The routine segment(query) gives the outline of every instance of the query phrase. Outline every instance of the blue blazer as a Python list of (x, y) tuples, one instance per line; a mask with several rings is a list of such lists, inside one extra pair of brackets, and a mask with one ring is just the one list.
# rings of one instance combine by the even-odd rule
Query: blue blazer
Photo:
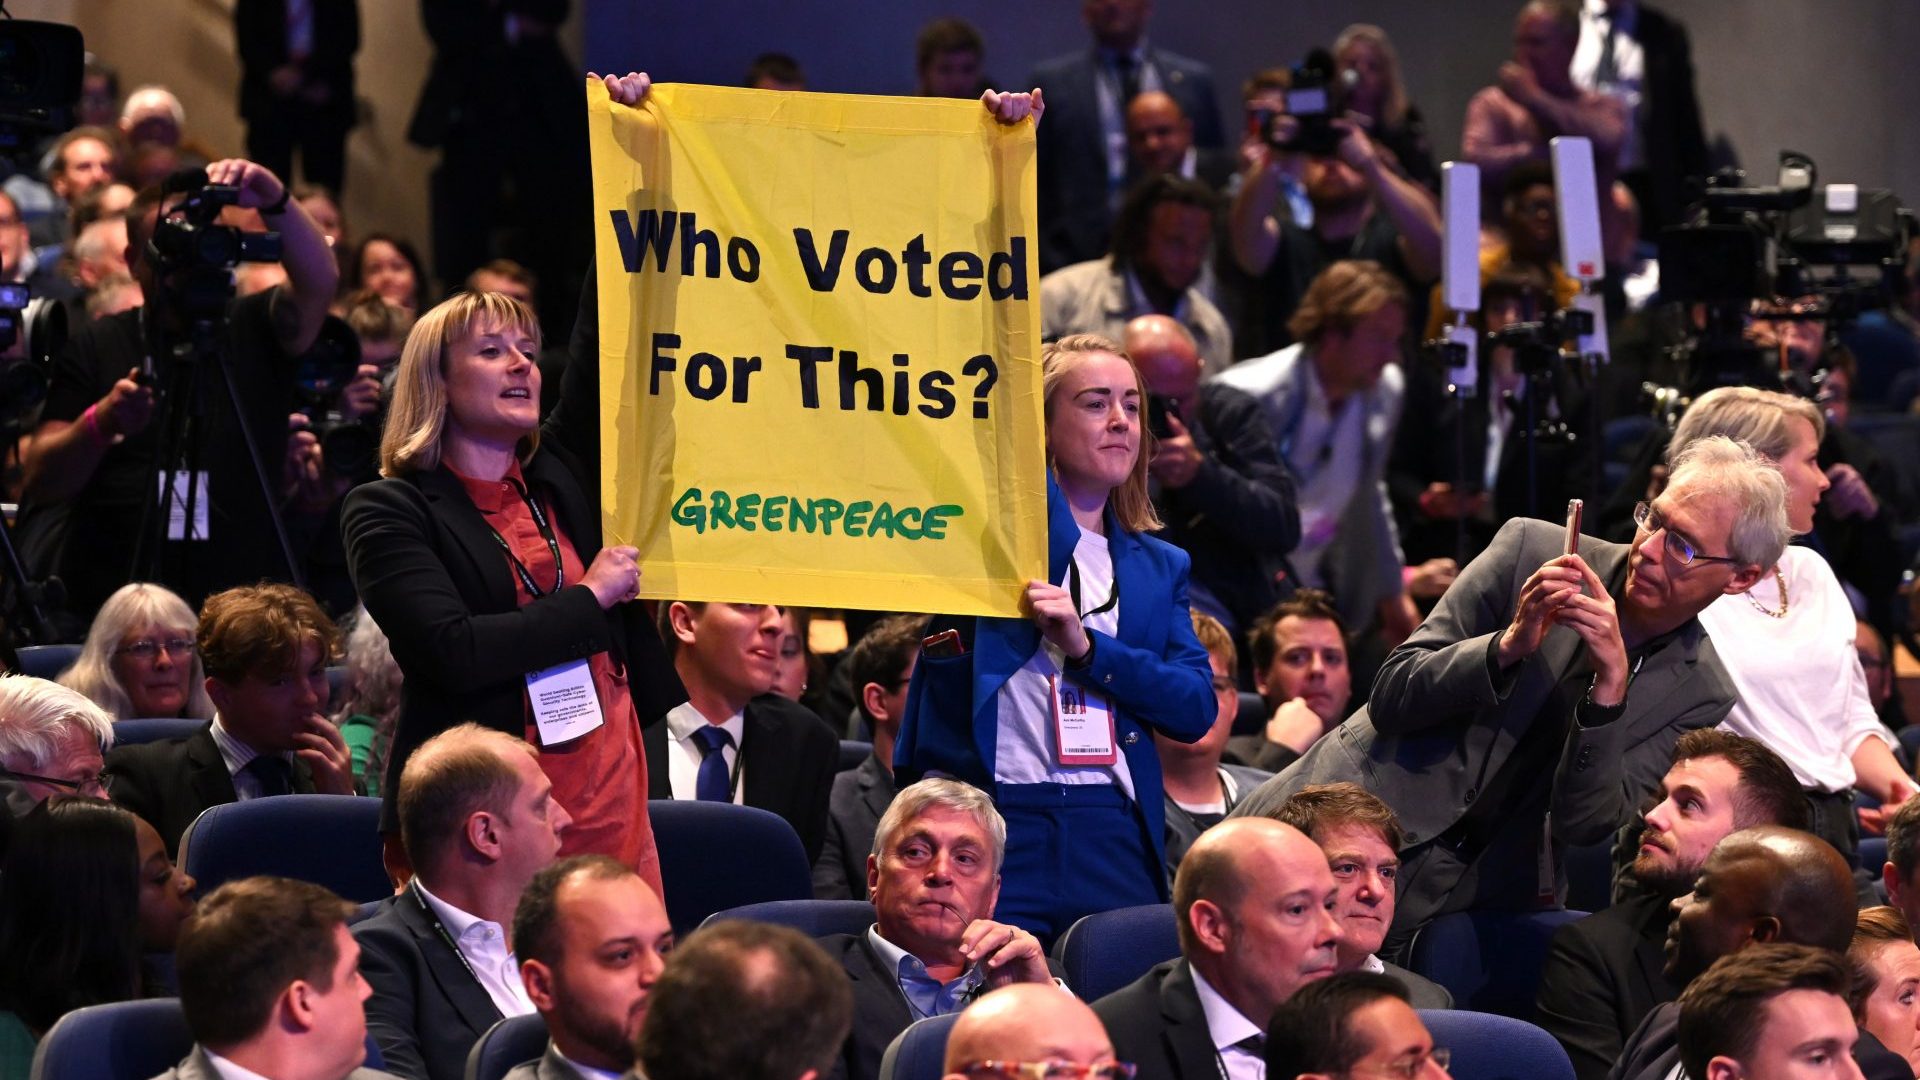
[[(1149, 728), (1182, 742), (1195, 742), (1210, 729), (1216, 714), (1208, 656), (1192, 630), (1187, 591), (1188, 554), (1158, 539), (1122, 530), (1109, 507), (1105, 527), (1121, 597), (1118, 638), (1089, 629), (1096, 648), (1090, 668), (1066, 676), (1108, 696), (1114, 704), (1117, 736), (1134, 784), (1137, 809), (1160, 866), (1164, 864), (1164, 806), (1160, 764)], [(927, 634), (958, 628), (968, 651), (957, 657), (921, 656), (916, 664), (895, 756), (896, 777), (902, 787), (932, 772), (949, 774), (994, 794), (998, 691), (1042, 645), (1038, 627), (1026, 618), (934, 617)], [(1063, 580), (1080, 532), (1065, 497), (1049, 482), (1049, 581)]]

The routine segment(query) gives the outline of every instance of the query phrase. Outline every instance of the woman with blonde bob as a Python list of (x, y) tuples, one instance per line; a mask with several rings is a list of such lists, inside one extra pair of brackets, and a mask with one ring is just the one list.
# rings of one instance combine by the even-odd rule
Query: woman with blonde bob
[[(386, 790), (393, 790), (410, 753), (432, 735), (469, 719), (539, 746), (539, 764), (574, 824), (562, 835), (562, 853), (606, 853), (635, 868), (657, 891), (661, 880), (645, 805), (647, 785), (639, 717), (661, 715), (685, 696), (638, 596), (637, 550), (601, 546), (598, 492), (583, 464), (597, 456), (597, 372), (592, 358), (573, 358), (560, 401), (543, 427), (540, 416), (539, 326), (526, 306), (500, 293), (462, 292), (422, 315), (406, 338), (379, 455), (383, 480), (357, 488), (346, 498), (342, 521), (350, 569), (366, 610), (384, 631), (403, 676), (399, 717), (386, 763)], [(561, 667), (589, 675), (600, 716), (590, 730), (543, 728), (530, 703), (527, 676)], [(391, 798), (383, 824), (391, 835), (397, 822)]]
[(1094, 335), (1073, 335), (1043, 348), (1043, 375), (1049, 484), (1049, 578), (1027, 583), (1024, 618), (935, 618), (914, 672), (895, 761), (902, 786), (937, 770), (989, 791), (1008, 823), (1006, 861), (995, 917), (1049, 939), (1092, 910), (1168, 901), (1163, 852), (1164, 814), (1161, 773), (1152, 733), (1191, 743), (1211, 728), (1215, 710), (1208, 656), (1193, 632), (1187, 593), (1189, 556), (1146, 533), (1160, 527), (1146, 488), (1153, 441), (1143, 422), (1145, 401), (1137, 368), (1117, 344)]
[[(1857, 847), (1858, 825), (1851, 795), (1856, 788), (1880, 800), (1885, 807), (1861, 812), (1881, 820), (1916, 789), (1892, 753), (1892, 737), (1877, 719), (1854, 644), (1855, 616), (1844, 589), (1826, 560), (1811, 548), (1791, 545), (1750, 590), (1721, 597), (1699, 615), (1737, 689), (1737, 699), (1723, 726), (1765, 744), (1787, 762), (1809, 795), (1812, 830), (1851, 857)], [(1700, 396), (1680, 419), (1668, 451), (1670, 461), (1698, 439), (1718, 434), (1746, 443), (1777, 466), (1786, 482), (1788, 523), (1795, 535), (1812, 532), (1816, 505), (1830, 484), (1817, 459), (1825, 421), (1815, 404), (1790, 395), (1748, 387), (1722, 387)]]
[(213, 718), (214, 706), (206, 691), (204, 669), (195, 644), (198, 619), (183, 598), (158, 584), (132, 583), (115, 590), (95, 616), (79, 658), (57, 681), (91, 699), (116, 720), (139, 718)]

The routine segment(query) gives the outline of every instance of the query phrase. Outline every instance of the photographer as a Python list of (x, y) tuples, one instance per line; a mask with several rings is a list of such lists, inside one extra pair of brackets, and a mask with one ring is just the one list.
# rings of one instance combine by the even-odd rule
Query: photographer
[[(1247, 165), (1229, 213), (1229, 232), (1235, 264), (1258, 280), (1251, 290), (1238, 344), (1240, 356), (1260, 355), (1292, 344), (1286, 325), (1314, 277), (1338, 259), (1377, 261), (1396, 277), (1410, 297), (1422, 298), (1439, 273), (1441, 220), (1438, 207), (1430, 192), (1393, 169), (1361, 126), (1343, 118), (1329, 121), (1339, 141), (1331, 155), (1299, 154), (1284, 148), (1297, 142), (1302, 129), (1300, 117), (1274, 116), (1266, 143), (1243, 150)], [(1313, 222), (1305, 228), (1282, 213), (1284, 184), (1291, 178), (1303, 182), (1313, 209)], [(1408, 311), (1410, 326), (1423, 325), (1425, 311)]]
[[(337, 284), (338, 270), (326, 240), (280, 179), (258, 164), (231, 158), (206, 167), (207, 184), (237, 188), (236, 206), (256, 210), (281, 233), (287, 282), (259, 294), (227, 301), (216, 328), (228, 375), (210, 358), (193, 374), (190, 399), (166, 401), (163, 388), (189, 383), (176, 377), (174, 356), (154, 348), (154, 341), (187, 342), (192, 328), (177, 295), (192, 269), (161, 267), (152, 239), (157, 227), (177, 231), (187, 227), (174, 220), (181, 200), (155, 188), (142, 192), (128, 212), (128, 261), (147, 298), (148, 305), (94, 321), (77, 332), (51, 370), (49, 397), (26, 464), (28, 513), (65, 509), (70, 517), (57, 560), (74, 614), (87, 618), (129, 576), (136, 553), (160, 536), (179, 537), (192, 525), (193, 543), (168, 545), (164, 580), (193, 601), (223, 586), (289, 575), (251, 459), (256, 454), (270, 476), (281, 473), (297, 358), (314, 343)], [(199, 504), (192, 522), (159, 520), (156, 493), (170, 465), (161, 459), (164, 435), (156, 421), (173, 408), (194, 409), (199, 454), (174, 481), (183, 494), (192, 490)], [(251, 445), (226, 394), (229, 376)], [(151, 531), (147, 545), (140, 542), (142, 525)]]

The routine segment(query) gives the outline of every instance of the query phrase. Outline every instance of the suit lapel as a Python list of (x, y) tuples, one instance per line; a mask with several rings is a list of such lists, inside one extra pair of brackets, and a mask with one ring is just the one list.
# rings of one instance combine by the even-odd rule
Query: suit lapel
[(888, 973), (881, 959), (868, 941), (865, 933), (854, 935), (841, 960), (852, 982), (856, 1002), (872, 1003), (882, 1013), (881, 1017), (863, 1018), (863, 1022), (884, 1019), (892, 1029), (903, 1029), (913, 1022), (914, 1018), (897, 980)]
[(441, 993), (470, 1029), (478, 1036), (503, 1017), (489, 994), (435, 927), (417, 894), (410, 889), (395, 902), (398, 915), (413, 936), (429, 972)]
[(439, 507), (439, 519), (454, 537), (465, 558), (473, 580), (481, 583), (487, 594), (484, 611), (513, 611), (519, 606), (512, 576), (492, 531), (458, 479), (444, 466), (434, 470), (418, 473), (416, 482), (428, 502)]
[(738, 759), (745, 770), (742, 803), (782, 814), (793, 777), (792, 771), (779, 760), (787, 744), (783, 719), (750, 701), (743, 713), (742, 742)]
[(1206, 1080), (1217, 1075), (1217, 1055), (1189, 964), (1180, 959), (1169, 972), (1161, 986), (1161, 1009), (1166, 1025), (1163, 1035), (1169, 1059), (1175, 1064), (1179, 1080)]
[(185, 749), (189, 767), (187, 781), (200, 808), (236, 802), (238, 797), (224, 759), (212, 737), (210, 727), (200, 730), (188, 739)]
[(877, 760), (871, 757), (860, 766), (858, 778), (862, 800), (866, 807), (877, 816), (884, 815), (895, 794), (894, 785)]
[(642, 736), (648, 779), (648, 798), (653, 799), (672, 799), (670, 776), (668, 730), (667, 720), (662, 717), (643, 727)]

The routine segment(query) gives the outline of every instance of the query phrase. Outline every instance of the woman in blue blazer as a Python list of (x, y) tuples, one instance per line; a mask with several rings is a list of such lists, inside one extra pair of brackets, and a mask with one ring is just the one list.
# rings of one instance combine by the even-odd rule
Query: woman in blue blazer
[(935, 773), (955, 776), (991, 792), (1008, 824), (1006, 856), (996, 916), (1050, 941), (1082, 915), (1124, 906), (1165, 902), (1169, 895), (1162, 854), (1164, 819), (1160, 768), (1149, 729), (1189, 743), (1207, 732), (1215, 711), (1207, 655), (1192, 631), (1187, 595), (1189, 560), (1183, 551), (1143, 534), (1159, 527), (1146, 488), (1151, 442), (1143, 427), (1145, 399), (1137, 369), (1118, 345), (1095, 335), (1075, 335), (1044, 347), (1043, 359), (1049, 483), (1049, 579), (1027, 584), (1027, 618), (935, 618), (915, 669), (895, 758), (901, 784)]

